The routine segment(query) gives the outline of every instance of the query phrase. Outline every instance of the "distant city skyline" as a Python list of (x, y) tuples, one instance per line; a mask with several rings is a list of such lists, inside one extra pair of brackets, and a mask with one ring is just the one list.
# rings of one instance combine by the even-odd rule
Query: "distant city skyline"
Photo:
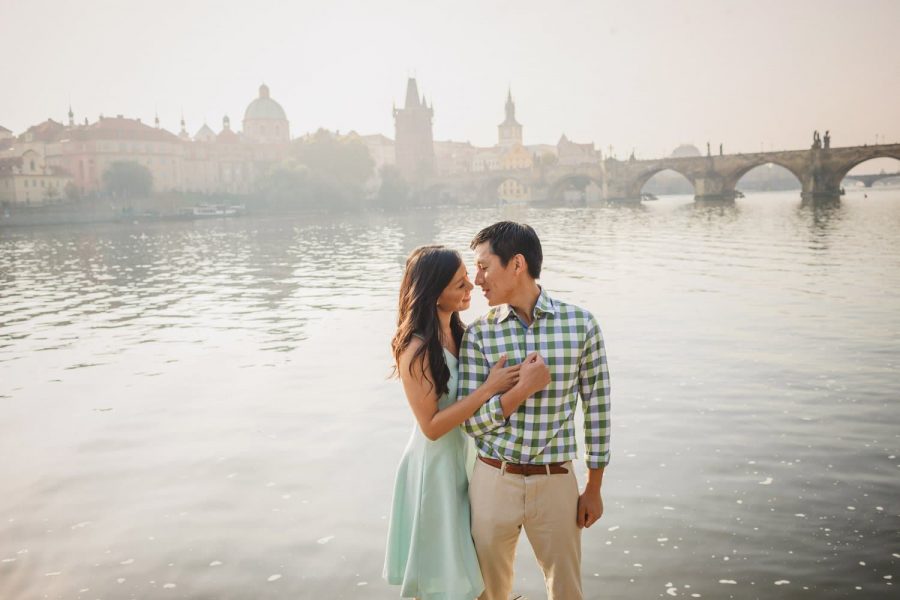
[(78, 122), (122, 114), (151, 123), (157, 113), (164, 128), (177, 132), (182, 113), (193, 135), (205, 122), (218, 130), (225, 114), (239, 127), (244, 108), (264, 82), (287, 112), (293, 136), (321, 128), (393, 136), (392, 104), (402, 105), (407, 76), (415, 76), (434, 113), (434, 138), (489, 146), (497, 142), (497, 125), (503, 121), (507, 90), (511, 88), (526, 144), (554, 143), (564, 134), (575, 142), (594, 142), (605, 154), (612, 145), (617, 156), (663, 156), (682, 143), (724, 145), (726, 153), (806, 147), (814, 130), (830, 129), (836, 146), (899, 141), (900, 49), (900, 2), (867, 0), (852, 5), (836, 1), (752, 2), (570, 2), (550, 10), (536, 2), (372, 3), (347, 2), (278, 4), (262, 0), (251, 5), (226, 6), (208, 1), (138, 3), (89, 0), (77, 3), (38, 1), (6, 4), (0, 10), (4, 25), (0, 45), (8, 59), (3, 66), (4, 93), (0, 97), (0, 124), (17, 133), (49, 117), (64, 123), (70, 102)]

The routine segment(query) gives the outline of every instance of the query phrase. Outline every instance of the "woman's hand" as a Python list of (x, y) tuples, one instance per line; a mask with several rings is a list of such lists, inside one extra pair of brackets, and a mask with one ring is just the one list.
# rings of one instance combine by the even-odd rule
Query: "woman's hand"
[(485, 384), (491, 391), (492, 396), (509, 390), (518, 382), (521, 365), (517, 365), (510, 367), (506, 367), (507, 357), (504, 353), (491, 369)]

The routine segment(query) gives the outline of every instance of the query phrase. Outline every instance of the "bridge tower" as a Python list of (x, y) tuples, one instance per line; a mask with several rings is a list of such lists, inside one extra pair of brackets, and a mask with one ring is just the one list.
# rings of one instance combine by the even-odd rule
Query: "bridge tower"
[(499, 140), (499, 146), (509, 148), (517, 144), (521, 145), (523, 137), (522, 134), (522, 125), (516, 121), (515, 114), (515, 105), (511, 95), (511, 89), (509, 89), (505, 107), (505, 121), (498, 126)]
[(395, 143), (396, 165), (408, 182), (420, 182), (434, 173), (434, 151), (432, 126), (433, 106), (428, 105), (424, 95), (419, 99), (416, 78), (408, 78), (405, 104), (402, 109), (393, 108), (393, 114), (395, 121)]

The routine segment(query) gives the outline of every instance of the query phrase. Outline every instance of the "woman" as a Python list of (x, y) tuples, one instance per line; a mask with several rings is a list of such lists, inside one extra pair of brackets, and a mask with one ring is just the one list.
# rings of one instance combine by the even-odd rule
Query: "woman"
[(464, 328), (458, 312), (469, 308), (472, 285), (458, 253), (440, 246), (423, 246), (413, 251), (407, 261), (400, 292), (398, 326), (392, 342), (396, 370), (417, 423), (405, 450), (397, 472), (383, 577), (391, 584), (401, 585), (401, 597), (425, 600), (473, 600), (483, 591), (483, 583), (471, 535), (466, 466), (467, 437), (458, 426), (494, 395), (508, 390), (517, 382), (520, 366), (505, 367), (505, 356), (493, 367), (486, 382), (467, 398), (457, 399), (457, 355)]

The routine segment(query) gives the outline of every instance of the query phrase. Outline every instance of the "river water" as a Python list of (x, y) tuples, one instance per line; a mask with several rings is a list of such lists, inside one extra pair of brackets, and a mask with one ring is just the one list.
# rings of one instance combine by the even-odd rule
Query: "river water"
[[(566, 208), (444, 208), (396, 215), (260, 217), (194, 222), (33, 228), (0, 231), (0, 598), (392, 599), (398, 593), (380, 579), (393, 473), (414, 422), (396, 381), (387, 378), (397, 289), (405, 254), (419, 244), (441, 242), (460, 249), (471, 264), (467, 241), (482, 226), (504, 218), (530, 222), (542, 237), (545, 256), (543, 285), (554, 295), (592, 310), (605, 332), (613, 390), (612, 460), (604, 482), (605, 516), (583, 535), (586, 598), (889, 598), (900, 580), (900, 189), (850, 192), (836, 208), (802, 208), (797, 192), (752, 194), (730, 206), (700, 206), (687, 196), (661, 198), (638, 207)], [(545, 597), (541, 577), (524, 537), (518, 551), (516, 591), (532, 600)], [(465, 321), (487, 309), (478, 292)]]

